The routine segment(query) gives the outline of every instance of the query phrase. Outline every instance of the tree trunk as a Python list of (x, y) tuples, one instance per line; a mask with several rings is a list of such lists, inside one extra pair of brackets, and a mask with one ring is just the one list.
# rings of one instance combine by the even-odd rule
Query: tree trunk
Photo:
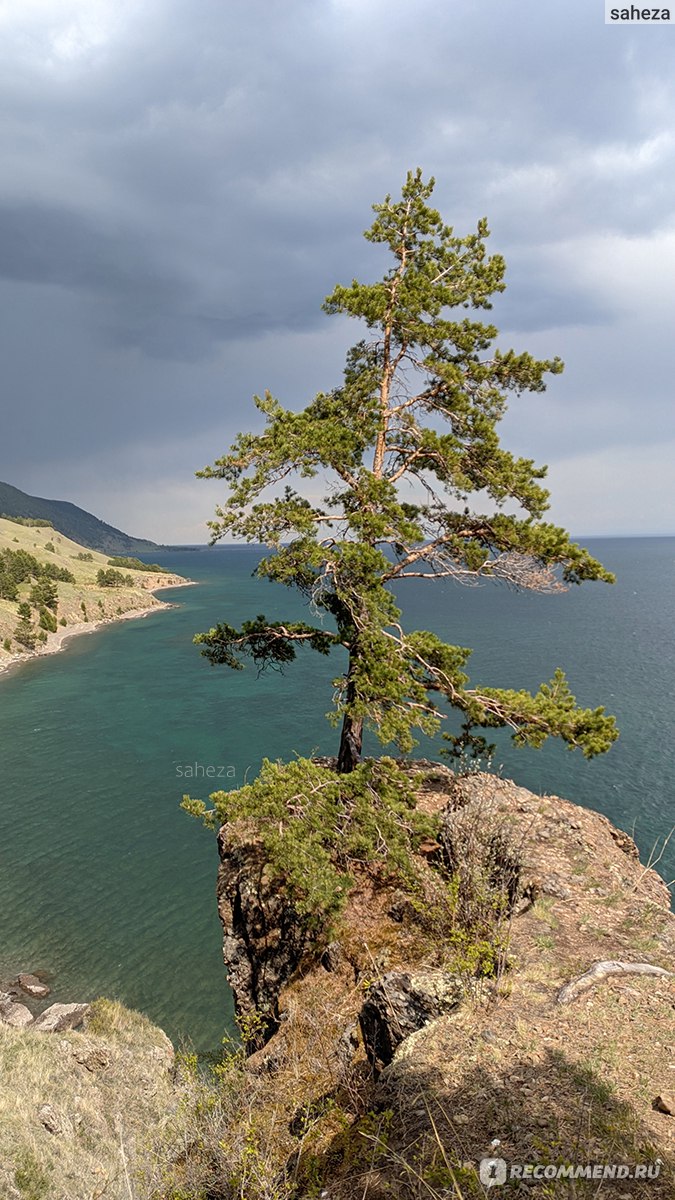
[(354, 668), (357, 657), (357, 647), (354, 641), (350, 649), (346, 691), (346, 711), (343, 720), (337, 763), (337, 772), (346, 774), (354, 770), (360, 761), (361, 755), (363, 735), (363, 717), (353, 717), (350, 712), (350, 708), (356, 697), (356, 691), (353, 678)]
[(361, 755), (363, 732), (363, 718), (353, 718), (347, 713), (344, 718), (341, 733), (340, 745), (337, 762), (337, 773), (351, 773), (359, 763)]

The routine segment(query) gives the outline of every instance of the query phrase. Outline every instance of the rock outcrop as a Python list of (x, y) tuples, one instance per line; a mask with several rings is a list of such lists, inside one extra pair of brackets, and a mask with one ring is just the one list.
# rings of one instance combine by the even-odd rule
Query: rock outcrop
[(279, 996), (282, 988), (300, 967), (310, 941), (307, 923), (283, 894), (280, 880), (271, 874), (259, 842), (242, 840), (242, 831), (223, 826), (218, 835), (220, 862), (217, 887), (218, 909), (224, 930), (223, 947), (224, 960), (238, 1015), (241, 1019), (254, 1012), (259, 1018), (253, 1043), (258, 1044), (272, 1034), (279, 1024)]
[[(277, 1169), (291, 1171), (298, 1187), (318, 1185), (333, 1200), (350, 1200), (355, 1195), (407, 1197), (422, 1178), (454, 1193), (479, 1194), (478, 1167), (498, 1138), (507, 1162), (557, 1162), (569, 1152), (580, 1162), (651, 1163), (649, 1186), (629, 1193), (640, 1199), (673, 1200), (675, 1137), (668, 1063), (675, 1040), (675, 923), (668, 890), (656, 872), (641, 865), (632, 839), (600, 815), (556, 797), (537, 796), (507, 780), (478, 774), (460, 780), (438, 766), (430, 783), (419, 788), (419, 809), (439, 817), (438, 833), (419, 847), (422, 872), (440, 862), (463, 878), (480, 939), (481, 917), (501, 913), (507, 942), (491, 964), (479, 945), (437, 937), (444, 918), (442, 889), (422, 913), (418, 897), (363, 868), (336, 929), (315, 944), (280, 887), (282, 881), (268, 877), (261, 847), (241, 823), (220, 830), (219, 908), (224, 927), (224, 953), (238, 1012), (246, 1017), (260, 1006), (269, 1016), (266, 1046), (250, 1058), (252, 1080), (269, 1080), (268, 1092), (256, 1091), (260, 1127), (276, 1138)], [(556, 1002), (562, 988), (596, 963), (651, 963), (659, 972), (611, 976), (567, 1005)], [(469, 861), (476, 852), (486, 870), (472, 893)], [(311, 1129), (313, 1148), (306, 1161), (303, 1140)]]
[(69, 1029), (75, 1029), (82, 1024), (89, 1010), (90, 1005), (74, 1003), (67, 1004), (55, 1003), (45, 1010), (33, 1020), (32, 1029), (44, 1033), (59, 1033)]
[(389, 972), (369, 987), (359, 1014), (359, 1021), (365, 1050), (370, 1062), (378, 1071), (391, 1062), (400, 1044), (412, 1034), (439, 1017), (456, 1009), (464, 997), (465, 988), (460, 978), (442, 971), (427, 971), (411, 974), (400, 972)]
[(0, 992), (0, 1022), (18, 1028), (23, 1028), (33, 1023), (33, 1015), (26, 1006), (16, 1001), (11, 994)]
[(17, 976), (15, 983), (24, 993), (35, 999), (42, 999), (49, 996), (51, 989), (44, 981), (34, 974), (26, 973), (22, 973)]

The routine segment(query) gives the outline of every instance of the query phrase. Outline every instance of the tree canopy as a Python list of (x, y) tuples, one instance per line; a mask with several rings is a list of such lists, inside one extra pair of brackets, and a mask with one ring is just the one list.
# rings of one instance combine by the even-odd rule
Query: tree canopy
[(448, 705), (462, 712), (466, 728), (509, 726), (517, 743), (538, 747), (552, 735), (590, 757), (608, 749), (618, 732), (603, 708), (579, 708), (560, 669), (535, 692), (471, 685), (466, 669), (470, 649), (445, 643), (432, 631), (406, 629), (391, 584), (413, 577), (435, 580), (449, 577), (469, 584), (492, 578), (521, 589), (549, 592), (590, 580), (614, 581), (612, 575), (564, 531), (544, 519), (550, 496), (542, 483), (547, 470), (501, 446), (497, 429), (510, 393), (544, 392), (546, 375), (563, 371), (560, 359), (544, 360), (495, 346), (499, 330), (473, 313), (491, 308), (491, 298), (504, 289), (505, 261), (486, 251), (487, 222), (480, 219), (475, 232), (459, 238), (428, 203), (435, 185), (418, 171), (409, 173), (399, 198), (374, 205), (375, 220), (364, 237), (389, 249), (392, 265), (378, 282), (338, 285), (324, 303), (325, 312), (360, 319), (368, 332), (348, 353), (342, 382), (331, 391), (321, 392), (300, 412), (285, 408), (268, 392), (254, 401), (265, 421), (262, 432), (240, 433), (227, 454), (197, 474), (224, 480), (230, 492), (210, 525), (214, 541), (226, 536), (265, 544), (271, 552), (258, 564), (257, 574), (300, 591), (315, 621), (278, 622), (259, 615), (235, 628), (224, 622), (194, 638), (210, 662), (240, 669), (247, 657), (260, 667), (289, 664), (303, 645), (326, 655), (339, 646), (346, 651), (344, 672), (335, 680), (334, 719), (342, 723), (337, 769), (350, 772), (360, 758), (364, 726), (407, 753), (415, 743), (414, 732), (437, 733)]

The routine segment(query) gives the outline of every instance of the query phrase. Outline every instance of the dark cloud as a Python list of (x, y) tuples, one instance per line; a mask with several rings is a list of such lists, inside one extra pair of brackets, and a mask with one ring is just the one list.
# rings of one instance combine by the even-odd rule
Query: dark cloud
[[(656, 240), (672, 225), (675, 139), (671, 133), (675, 103), (670, 31), (605, 27), (601, 9), (578, 0), (552, 7), (537, 0), (405, 4), (397, 0), (201, 0), (157, 0), (139, 5), (109, 0), (27, 0), (0, 19), (0, 288), (5, 314), (0, 333), (7, 414), (3, 423), (1, 475), (22, 486), (38, 475), (63, 496), (78, 479), (75, 499), (96, 509), (96, 481), (75, 466), (88, 456), (134, 490), (127, 467), (144, 445), (159, 488), (167, 488), (167, 468), (187, 473), (223, 448), (224, 440), (249, 419), (247, 396), (268, 386), (292, 404), (337, 381), (343, 349), (356, 332), (321, 315), (320, 302), (337, 280), (375, 274), (378, 254), (360, 238), (373, 202), (398, 189), (406, 169), (418, 164), (437, 177), (437, 204), (462, 233), (488, 214), (495, 248), (507, 256), (509, 288), (494, 312), (512, 338), (547, 354), (562, 352), (575, 367), (554, 385), (547, 420), (531, 428), (529, 401), (517, 408), (508, 431), (551, 455), (600, 444), (612, 406), (612, 438), (628, 441), (636, 390), (646, 374), (627, 337), (626, 295), (631, 271), (643, 280), (636, 323), (650, 347), (648, 399), (657, 440), (673, 431), (664, 401), (672, 368), (662, 318), (666, 296), (658, 285), (649, 299), (658, 264), (636, 262), (613, 283), (616, 263), (637, 239)], [(165, 538), (179, 513), (167, 499)]]

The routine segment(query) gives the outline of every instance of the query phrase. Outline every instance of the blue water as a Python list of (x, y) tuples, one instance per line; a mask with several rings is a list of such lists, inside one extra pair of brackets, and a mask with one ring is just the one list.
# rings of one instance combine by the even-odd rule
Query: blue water
[[(274, 618), (306, 615), (299, 600), (282, 588), (250, 578), (260, 551), (245, 546), (154, 554), (165, 566), (200, 582), (200, 587), (161, 593), (177, 607), (72, 640), (64, 653), (26, 664), (0, 680), (0, 745), (2, 749), (0, 828), (0, 979), (23, 968), (50, 971), (54, 999), (73, 1000), (105, 993), (146, 1012), (177, 1040), (187, 1036), (199, 1050), (215, 1049), (231, 1017), (215, 904), (215, 840), (177, 806), (184, 791), (203, 797), (218, 786), (233, 787), (256, 774), (261, 758), (335, 751), (336, 735), (324, 719), (338, 663), (307, 652), (282, 675), (210, 668), (190, 638), (221, 619), (234, 624), (261, 611)], [(470, 666), (475, 682), (534, 688), (561, 664), (580, 703), (603, 704), (617, 716), (622, 736), (609, 754), (590, 763), (551, 742), (540, 751), (517, 750), (500, 734), (497, 758), (505, 773), (533, 790), (555, 792), (604, 813), (634, 835), (645, 857), (674, 824), (675, 754), (673, 747), (673, 696), (675, 680), (675, 539), (619, 539), (586, 543), (619, 578), (614, 588), (592, 583), (552, 597), (518, 594), (495, 586), (467, 589), (443, 582), (405, 581), (399, 592), (407, 627), (431, 628), (455, 643), (475, 647)], [(664, 878), (675, 878), (675, 844), (659, 863)], [(421, 752), (436, 754), (439, 746), (424, 742)]]

